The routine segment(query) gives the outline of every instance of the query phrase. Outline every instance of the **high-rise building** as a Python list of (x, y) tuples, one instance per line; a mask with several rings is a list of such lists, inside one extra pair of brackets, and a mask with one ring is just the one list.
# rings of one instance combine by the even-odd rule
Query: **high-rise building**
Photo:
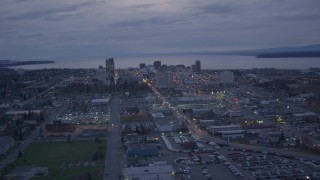
[(159, 70), (161, 66), (161, 61), (157, 60), (159, 61), (154, 61), (153, 66), (156, 70)]
[(165, 70), (158, 70), (156, 74), (156, 86), (159, 88), (167, 88), (171, 87), (173, 78), (173, 74), (172, 73)]
[(223, 84), (227, 84), (234, 83), (234, 73), (230, 71), (225, 71), (221, 73), (221, 77), (220, 82)]
[(115, 70), (114, 59), (112, 58), (107, 59), (105, 60), (106, 64), (106, 72), (107, 72), (106, 77), (106, 81), (107, 83), (105, 84), (110, 85), (114, 84), (115, 80), (114, 81), (115, 74)]
[(200, 60), (196, 60), (195, 64), (197, 68), (197, 70), (200, 74), (201, 70), (201, 64)]
[(107, 59), (105, 60), (106, 64), (106, 71), (109, 73), (115, 74), (114, 73), (115, 68), (114, 63), (114, 59), (112, 58)]
[(191, 66), (193, 74), (194, 73), (201, 73), (201, 64), (200, 60), (196, 60), (195, 64)]

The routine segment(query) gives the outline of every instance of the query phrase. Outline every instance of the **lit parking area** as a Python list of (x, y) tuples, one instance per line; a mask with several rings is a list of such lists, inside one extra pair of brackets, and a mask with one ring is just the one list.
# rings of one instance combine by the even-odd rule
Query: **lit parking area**
[[(243, 175), (242, 170), (239, 169), (231, 165), (231, 163), (227, 162), (226, 158), (218, 152), (214, 152), (210, 153), (196, 153), (198, 154), (189, 153), (188, 156), (181, 157), (174, 160), (175, 168), (178, 179), (184, 179), (188, 180), (195, 179), (195, 180), (200, 179), (228, 179), (228, 180), (244, 178), (245, 179), (253, 179), (252, 177)], [(225, 165), (230, 163), (230, 166)]]
[(293, 158), (294, 159), (285, 158), (280, 156), (265, 154), (267, 153), (258, 153), (235, 151), (230, 151), (228, 154), (228, 158), (235, 163), (238, 168), (246, 172), (248, 172), (256, 179), (262, 180), (267, 179), (303, 180), (306, 179), (317, 179), (314, 175), (315, 171), (314, 170), (303, 165)]

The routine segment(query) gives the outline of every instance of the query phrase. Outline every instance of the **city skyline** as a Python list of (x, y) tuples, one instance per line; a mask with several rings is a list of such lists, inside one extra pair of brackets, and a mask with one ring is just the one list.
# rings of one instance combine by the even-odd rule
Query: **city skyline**
[(165, 180), (251, 180), (282, 179), (299, 180), (320, 179), (320, 0), (204, 0), (200, 1), (186, 0), (169, 1), (165, 0), (57, 0), (53, 1), (37, 0), (1, 0), (0, 7), (0, 179), (7, 180), (15, 179), (136, 180), (160, 179)]
[(18, 0), (13, 1), (3, 0), (0, 9), (1, 18), (0, 43), (2, 58), (34, 58), (57, 57), (101, 55), (109, 55), (113, 56), (140, 53), (161, 53), (202, 51), (238, 50), (316, 44), (320, 43), (319, 34), (320, 30), (319, 21), (320, 13), (318, 9), (320, 2), (315, 0), (303, 1), (282, 1), (270, 0), (266, 1), (248, 0), (239, 2), (231, 1), (204, 1), (200, 2), (184, 1), (176, 1), (172, 2), (160, 1), (153, 2), (145, 1), (104, 1), (100, 0), (92, 1), (85, 0), (79, 1), (64, 1), (60, 0), (55, 2), (34, 0), (30, 1)]
[(29, 179), (34, 177), (44, 179), (121, 179), (132, 180), (136, 179), (197, 180), (227, 179), (234, 180), (241, 178), (246, 179), (319, 179), (320, 151), (320, 127), (319, 104), (320, 68), (300, 69), (254, 68), (250, 69), (211, 69), (201, 60), (193, 60), (191, 66), (184, 64), (168, 65), (163, 61), (156, 60), (151, 63), (140, 63), (138, 68), (116, 69), (118, 60), (109, 57), (99, 63), (106, 63), (98, 68), (48, 68), (32, 70), (0, 68), (0, 179), (22, 178)]

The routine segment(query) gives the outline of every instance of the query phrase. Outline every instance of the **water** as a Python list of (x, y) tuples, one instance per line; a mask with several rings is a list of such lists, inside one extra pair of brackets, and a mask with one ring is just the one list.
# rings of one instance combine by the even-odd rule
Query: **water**
[[(202, 69), (241, 69), (264, 68), (291, 69), (308, 69), (311, 67), (320, 67), (320, 58), (256, 58), (253, 56), (222, 55), (221, 55), (169, 55), (165, 56), (143, 57), (114, 57), (115, 63), (116, 68), (138, 67), (140, 63), (144, 63), (152, 65), (155, 60), (160, 60), (163, 64), (172, 65), (183, 64), (189, 66), (195, 63), (195, 60), (199, 59), (201, 62)], [(106, 57), (87, 57), (85, 58), (62, 58), (52, 59), (57, 63), (51, 64), (31, 65), (19, 66), (13, 68), (33, 69), (56, 68), (98, 68), (99, 64), (105, 66), (105, 62), (104, 61)]]

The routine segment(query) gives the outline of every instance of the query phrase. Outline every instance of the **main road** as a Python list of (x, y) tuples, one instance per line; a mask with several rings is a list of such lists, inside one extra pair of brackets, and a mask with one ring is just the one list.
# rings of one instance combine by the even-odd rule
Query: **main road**
[(115, 95), (112, 99), (111, 102), (111, 111), (110, 109), (111, 116), (110, 125), (108, 129), (109, 133), (108, 139), (107, 142), (107, 150), (106, 155), (104, 179), (107, 180), (111, 180), (120, 179), (121, 171), (121, 160), (122, 158), (120, 157), (122, 148), (121, 147), (121, 135), (120, 116), (120, 112), (119, 97)]
[(305, 158), (315, 160), (319, 160), (320, 162), (320, 156), (318, 155), (302, 152), (296, 151), (292, 151), (285, 149), (281, 149), (262, 147), (252, 145), (248, 145), (232, 142), (228, 142), (225, 140), (220, 139), (209, 135), (207, 132), (200, 129), (198, 127), (195, 123), (183, 114), (179, 112), (179, 111), (176, 106), (175, 106), (160, 92), (146, 79), (143, 79), (143, 83), (144, 81), (153, 91), (158, 97), (169, 104), (169, 107), (173, 112), (176, 117), (183, 122), (188, 122), (187, 129), (188, 127), (189, 132), (195, 135), (201, 139), (203, 140), (217, 142), (215, 143), (227, 144), (235, 148), (248, 149), (259, 151), (264, 151), (278, 154), (283, 155), (289, 155), (301, 158)]

